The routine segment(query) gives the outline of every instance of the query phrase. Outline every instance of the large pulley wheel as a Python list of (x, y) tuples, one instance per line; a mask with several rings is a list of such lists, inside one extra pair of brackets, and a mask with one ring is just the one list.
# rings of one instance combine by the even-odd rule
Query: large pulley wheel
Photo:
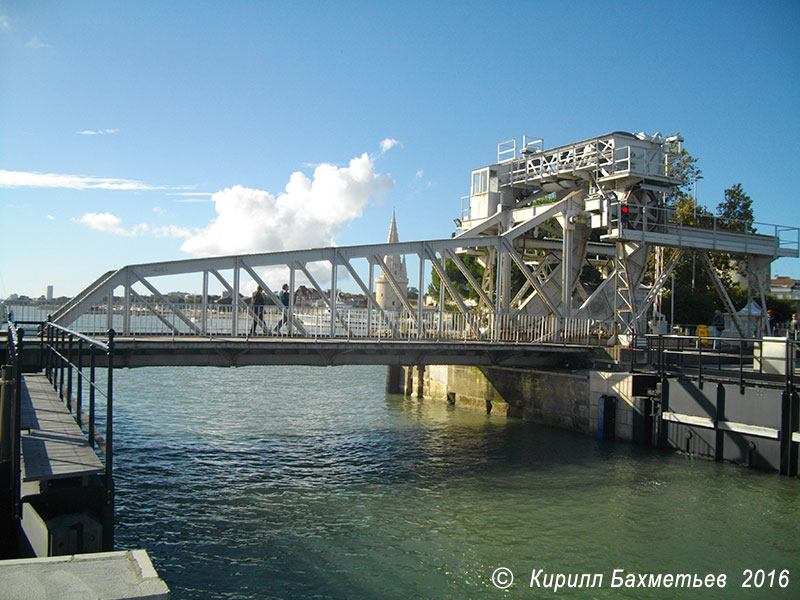
[(642, 189), (633, 189), (626, 196), (626, 207), (627, 205), (625, 228), (637, 230), (655, 231), (659, 225), (662, 217), (657, 196), (653, 191)]

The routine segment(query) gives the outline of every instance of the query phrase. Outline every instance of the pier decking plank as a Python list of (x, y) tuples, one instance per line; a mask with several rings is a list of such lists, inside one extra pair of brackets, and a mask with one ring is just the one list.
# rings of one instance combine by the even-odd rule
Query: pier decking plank
[(103, 464), (88, 443), (85, 436), (43, 374), (26, 374), (23, 378), (21, 404), (21, 419), (23, 431), (21, 436), (22, 482), (28, 482), (103, 473)]

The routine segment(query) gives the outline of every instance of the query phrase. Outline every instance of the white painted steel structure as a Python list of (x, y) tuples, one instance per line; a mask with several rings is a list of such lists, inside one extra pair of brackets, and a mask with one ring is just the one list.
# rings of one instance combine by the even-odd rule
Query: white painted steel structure
[[(120, 334), (155, 333), (246, 336), (256, 315), (241, 292), (258, 283), (275, 305), (264, 310), (268, 327), (285, 317), (287, 334), (306, 337), (336, 337), (547, 342), (569, 339), (617, 342), (617, 335), (646, 334), (648, 315), (678, 261), (686, 252), (695, 252), (709, 270), (741, 333), (734, 308), (709, 260), (709, 252), (725, 252), (749, 259), (751, 284), (765, 305), (770, 262), (779, 256), (798, 256), (800, 230), (781, 226), (750, 228), (756, 224), (737, 224), (708, 217), (703, 223), (685, 222), (665, 200), (677, 182), (670, 174), (670, 147), (680, 147), (680, 139), (618, 132), (547, 150), (540, 139), (524, 138), (519, 148), (513, 139), (498, 145), (498, 163), (472, 171), (471, 195), (464, 200), (456, 234), (450, 239), (314, 249), (195, 259), (126, 266), (103, 275), (52, 316), (55, 323), (69, 327), (92, 315), (105, 314), (105, 328), (114, 327)], [(405, 295), (405, 281), (398, 281), (386, 257), (416, 257), (418, 268), (415, 284), (422, 295), (426, 289), (426, 275), (431, 267), (441, 279), (444, 292), (437, 310), (411, 305)], [(284, 267), (291, 290), (303, 279), (326, 304), (321, 310), (295, 305), (294, 296), (286, 309), (264, 280), (262, 269)], [(168, 300), (163, 281), (171, 276), (195, 274), (202, 289), (200, 305), (180, 306)], [(335, 300), (341, 276), (348, 277), (368, 300), (364, 309), (343, 308)], [(446, 273), (447, 260), (452, 262), (478, 298), (478, 306), (468, 306)], [(394, 292), (402, 306), (392, 313), (375, 301), (375, 277)], [(655, 276), (647, 281), (650, 250), (657, 247), (677, 249), (666, 263), (660, 259)], [(209, 279), (215, 278), (230, 295), (229, 307), (209, 302)], [(603, 281), (590, 288), (580, 280), (585, 264), (599, 269)], [(482, 281), (477, 281), (461, 257), (473, 254), (483, 267)], [(159, 322), (141, 332), (143, 314)], [(313, 274), (321, 270), (328, 274), (321, 285)], [(512, 289), (512, 270), (518, 272), (518, 289)], [(443, 312), (445, 302), (456, 312)]]
[[(475, 241), (452, 239), (316, 249), (185, 260), (127, 266), (105, 274), (51, 316), (55, 323), (91, 332), (114, 328), (123, 336), (157, 334), (212, 336), (247, 336), (256, 315), (240, 293), (248, 280), (260, 285), (275, 305), (265, 307), (263, 319), (269, 329), (285, 316), (290, 324), (287, 335), (316, 338), (423, 339), (506, 341), (535, 343), (572, 341), (583, 344), (591, 343), (597, 334), (590, 321), (577, 319), (566, 321), (554, 315), (542, 316), (503, 313), (473, 279), (473, 283), (485, 301), (485, 306), (475, 310), (466, 306), (444, 269), (444, 259), (453, 260), (465, 274), (469, 272), (457, 254), (468, 246), (474, 251), (487, 245), (496, 245), (500, 257), (505, 259), (513, 249), (505, 248), (500, 238), (485, 237)], [(418, 259), (418, 288), (425, 290), (426, 274), (431, 267), (438, 273), (457, 310), (453, 312), (411, 305), (383, 257), (413, 255)], [(292, 296), (289, 306), (284, 309), (275, 293), (259, 274), (259, 270), (271, 267), (287, 268), (290, 289), (297, 289), (296, 281), (302, 277), (312, 285), (326, 306), (320, 309), (296, 306)], [(194, 273), (202, 278), (202, 303), (189, 305), (171, 302), (157, 285), (160, 278)], [(367, 308), (358, 309), (331, 302), (329, 290), (337, 290), (341, 270), (361, 289), (369, 304)], [(395, 290), (403, 305), (403, 311), (386, 311), (375, 300), (374, 288), (376, 267)], [(223, 305), (210, 303), (208, 289), (211, 276), (219, 281), (230, 294), (231, 304)], [(329, 274), (326, 290), (312, 273), (312, 265), (318, 272), (320, 262), (325, 265)]]
[[(695, 252), (707, 267), (741, 334), (733, 306), (709, 258), (709, 253), (722, 252), (748, 258), (750, 267), (750, 289), (756, 289), (764, 306), (771, 260), (784, 256), (798, 257), (800, 230), (776, 225), (756, 227), (757, 234), (748, 232), (757, 224), (710, 218), (685, 220), (666, 200), (679, 181), (672, 176), (670, 150), (680, 152), (681, 138), (617, 132), (546, 150), (541, 139), (524, 137), (520, 146), (514, 139), (498, 144), (498, 163), (472, 171), (470, 196), (463, 198), (461, 218), (456, 220), (459, 239), (471, 241), (488, 235), (503, 240), (474, 254), (485, 267), (484, 287), (495, 288), (498, 310), (510, 314), (552, 315), (590, 320), (615, 335), (647, 333), (647, 317), (676, 264), (685, 253)], [(580, 275), (586, 264), (598, 269), (604, 279), (593, 289), (586, 289)], [(663, 264), (663, 252), (657, 253), (656, 273), (651, 278), (647, 268), (652, 248), (676, 248), (667, 264)], [(512, 296), (512, 263), (524, 273), (527, 283)], [(497, 247), (510, 261), (494, 252)]]

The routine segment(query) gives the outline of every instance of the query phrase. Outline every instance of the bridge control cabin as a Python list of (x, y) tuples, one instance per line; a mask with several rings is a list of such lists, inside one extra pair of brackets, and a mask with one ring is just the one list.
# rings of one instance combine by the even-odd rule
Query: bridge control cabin
[[(673, 174), (672, 164), (682, 145), (681, 137), (616, 132), (546, 150), (541, 139), (524, 136), (520, 145), (514, 139), (498, 143), (497, 163), (472, 170), (469, 196), (462, 198), (461, 216), (456, 221), (458, 238), (465, 240), (465, 253), (475, 254), (484, 267), (484, 287), (494, 289), (505, 312), (590, 319), (605, 330), (623, 334), (647, 332), (650, 309), (657, 307), (663, 287), (681, 257), (694, 252), (710, 271), (731, 314), (737, 313), (710, 261), (708, 252), (725, 252), (750, 259), (750, 287), (764, 303), (769, 284), (769, 264), (780, 256), (798, 256), (800, 237), (797, 229), (778, 225), (764, 226), (713, 218), (698, 219), (682, 217), (667, 200), (679, 182)], [(467, 250), (466, 240), (496, 235), (504, 240), (505, 252)], [(592, 290), (581, 281), (581, 271), (587, 264), (599, 271), (603, 281)], [(522, 290), (511, 290), (512, 263), (521, 270), (526, 280)], [(656, 269), (649, 279), (648, 261), (654, 249)], [(666, 261), (663, 248), (676, 249)]]

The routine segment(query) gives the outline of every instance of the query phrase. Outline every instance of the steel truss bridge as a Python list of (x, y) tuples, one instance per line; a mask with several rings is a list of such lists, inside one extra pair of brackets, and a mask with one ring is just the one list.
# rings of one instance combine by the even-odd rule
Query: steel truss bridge
[[(253, 338), (253, 324), (256, 334), (272, 333), (281, 322), (280, 335), (314, 340), (329, 339), (540, 344), (614, 344), (648, 332), (648, 316), (655, 316), (664, 286), (681, 258), (693, 253), (710, 274), (740, 336), (748, 336), (710, 258), (717, 251), (748, 262), (749, 288), (765, 308), (770, 262), (779, 257), (798, 257), (800, 231), (796, 228), (681, 215), (665, 199), (679, 182), (670, 175), (671, 153), (680, 148), (680, 139), (617, 132), (545, 151), (542, 141), (525, 137), (519, 149), (513, 140), (498, 145), (498, 163), (472, 171), (471, 194), (464, 200), (456, 234), (446, 239), (311, 249), (128, 265), (104, 274), (52, 315), (53, 323), (92, 334), (113, 328), (122, 336), (167, 335), (200, 338)], [(438, 308), (426, 307), (421, 300), (413, 305), (386, 263), (390, 255), (416, 259), (418, 276), (409, 278), (423, 296), (433, 270), (441, 281)], [(323, 305), (311, 308), (292, 295), (286, 308), (266, 280), (274, 281), (276, 268), (292, 291), (306, 282)], [(193, 304), (175, 303), (165, 291), (177, 275), (195, 277), (201, 300)], [(381, 273), (403, 303), (400, 311), (388, 312), (375, 301), (374, 282)], [(336, 293), (345, 277), (366, 297), (367, 307), (358, 309), (339, 304)], [(257, 314), (244, 295), (259, 284), (274, 304)], [(468, 305), (448, 272), (450, 262), (478, 300)], [(228, 293), (230, 304), (212, 303), (208, 286), (215, 281)], [(599, 272), (601, 280), (590, 285), (580, 276), (587, 265)], [(483, 273), (476, 277), (464, 257), (475, 257)], [(652, 252), (655, 257), (655, 273), (647, 266)]]

